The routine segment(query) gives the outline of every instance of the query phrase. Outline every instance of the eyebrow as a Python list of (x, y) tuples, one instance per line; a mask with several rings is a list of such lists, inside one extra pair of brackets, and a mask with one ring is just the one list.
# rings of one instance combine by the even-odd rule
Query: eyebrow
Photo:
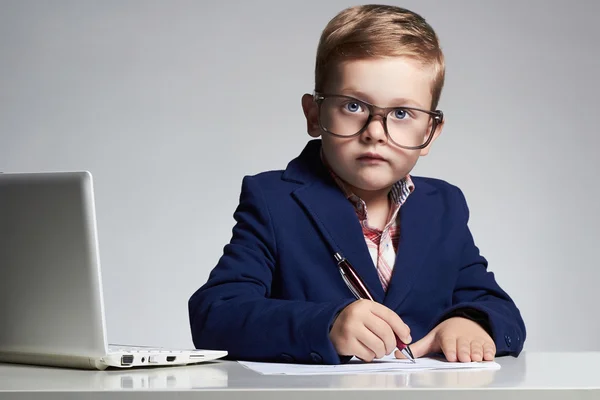
[[(345, 88), (340, 91), (340, 94), (348, 96), (355, 97), (360, 100), (373, 104), (371, 97), (367, 94), (358, 90), (348, 87), (350, 88)], [(390, 103), (395, 105), (389, 107), (403, 107), (401, 106), (410, 107), (423, 108), (425, 107), (414, 100), (400, 97), (391, 100)]]

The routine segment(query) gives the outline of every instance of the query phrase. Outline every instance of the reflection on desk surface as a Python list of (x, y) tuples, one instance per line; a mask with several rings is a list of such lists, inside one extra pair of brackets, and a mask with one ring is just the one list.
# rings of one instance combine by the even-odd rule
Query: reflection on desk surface
[(302, 376), (261, 375), (234, 361), (217, 361), (199, 365), (100, 371), (86, 371), (73, 369), (0, 364), (0, 391), (90, 391), (199, 390), (290, 390), (297, 389), (350, 390), (425, 389), (430, 388), (443, 389), (466, 388), (499, 389), (513, 388), (526, 390), (533, 389), (600, 389), (600, 376), (597, 372), (597, 367), (600, 363), (600, 352), (570, 352), (560, 353), (542, 352), (522, 354), (519, 358), (501, 357), (496, 360), (503, 367), (499, 370), (482, 370), (478, 371), (460, 370), (381, 373)]
[(210, 362), (191, 366), (181, 366), (128, 369), (108, 369), (103, 371), (79, 370), (66, 368), (29, 366), (18, 364), (0, 364), (0, 390), (74, 390), (93, 391), (116, 390), (165, 390), (215, 388), (226, 388), (228, 384), (228, 370), (218, 363)]
[(0, 364), (0, 390), (32, 390), (55, 391), (67, 390), (96, 391), (120, 391), (218, 389), (285, 388), (335, 388), (339, 389), (390, 388), (467, 387), (512, 386), (519, 385), (525, 376), (525, 360), (520, 360), (510, 367), (499, 370), (480, 370), (476, 371), (460, 370), (383, 373), (306, 376), (293, 376), (261, 375), (233, 361), (213, 362), (198, 365), (129, 369), (110, 369), (103, 371), (90, 371), (61, 368)]
[(0, 364), (0, 390), (81, 390), (85, 391), (128, 390), (140, 391), (149, 390), (180, 390), (222, 388), (236, 389), (285, 387), (292, 388), (335, 388), (339, 389), (439, 387), (455, 388), (496, 386), (501, 380), (501, 385), (519, 385), (525, 377), (525, 360), (521, 359), (511, 365), (509, 371), (504, 370), (452, 370), (405, 372), (377, 372), (366, 374), (350, 374), (307, 376), (262, 375), (251, 370), (234, 361), (215, 362), (186, 366), (128, 369), (108, 369), (104, 371), (90, 371), (61, 368)]
[(135, 390), (156, 390), (204, 388), (220, 388), (227, 387), (228, 379), (228, 375), (226, 370), (208, 365), (201, 365), (192, 369), (187, 367), (146, 368), (123, 370), (115, 370), (97, 371), (93, 373), (96, 375), (95, 379), (104, 390), (126, 389)]
[(463, 370), (439, 370), (435, 371), (424, 371), (404, 373), (397, 373), (391, 372), (366, 374), (340, 375), (330, 376), (331, 387), (357, 388), (370, 387), (397, 388), (402, 387), (414, 387), (425, 388), (429, 387), (460, 388), (479, 388), (486, 387), (493, 383), (498, 370), (479, 370), (475, 371)]

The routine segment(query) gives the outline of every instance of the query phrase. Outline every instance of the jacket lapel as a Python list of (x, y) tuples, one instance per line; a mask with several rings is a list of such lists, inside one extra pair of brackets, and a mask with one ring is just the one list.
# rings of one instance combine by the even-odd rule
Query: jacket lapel
[(440, 232), (438, 221), (443, 211), (443, 206), (439, 202), (439, 197), (430, 195), (436, 190), (424, 181), (416, 181), (415, 190), (399, 210), (400, 233), (399, 244), (391, 280), (384, 302), (389, 309), (397, 309), (405, 299), (424, 267), (424, 262), (429, 255), (431, 244), (438, 239)]
[(291, 162), (284, 174), (283, 179), (305, 183), (297, 189), (293, 191), (292, 195), (301, 206), (320, 232), (322, 237), (331, 250), (331, 266), (335, 265), (333, 253), (338, 252), (348, 259), (363, 281), (376, 301), (382, 302), (385, 295), (369, 252), (355, 211), (352, 205), (337, 186), (320, 160), (320, 141), (311, 141), (299, 158)]

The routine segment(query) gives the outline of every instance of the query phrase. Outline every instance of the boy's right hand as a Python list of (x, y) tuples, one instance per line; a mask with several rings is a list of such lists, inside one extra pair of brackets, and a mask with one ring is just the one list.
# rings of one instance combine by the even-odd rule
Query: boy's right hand
[(364, 361), (369, 362), (376, 358), (380, 358), (393, 352), (396, 347), (396, 335), (406, 344), (411, 343), (410, 329), (394, 311), (374, 301), (361, 299), (352, 303), (342, 310), (335, 320), (330, 332), (330, 338), (338, 354), (342, 356), (355, 356)]

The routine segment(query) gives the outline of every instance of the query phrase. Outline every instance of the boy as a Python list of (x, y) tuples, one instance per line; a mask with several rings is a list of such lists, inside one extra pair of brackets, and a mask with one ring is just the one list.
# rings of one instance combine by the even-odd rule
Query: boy
[[(419, 156), (425, 156), (444, 127), (443, 113), (436, 110), (444, 80), (444, 59), (435, 33), (422, 17), (412, 12), (393, 6), (372, 5), (347, 8), (331, 20), (323, 32), (317, 50), (315, 93), (301, 98), (309, 135), (317, 139), (310, 141), (299, 157), (291, 161), (285, 171), (272, 171), (244, 178), (232, 238), (205, 285), (190, 298), (189, 307), (192, 335), (196, 348), (227, 349), (231, 358), (264, 361), (337, 364), (355, 356), (367, 362), (393, 352), (400, 357), (395, 337), (409, 344), (414, 357), (443, 352), (448, 360), (462, 362), (488, 360), (500, 355), (519, 355), (525, 339), (525, 328), (520, 313), (510, 297), (498, 286), (473, 241), (467, 225), (468, 209), (461, 190), (443, 181), (409, 175)], [(335, 253), (341, 253), (354, 267), (375, 300), (356, 300), (338, 272)]]

